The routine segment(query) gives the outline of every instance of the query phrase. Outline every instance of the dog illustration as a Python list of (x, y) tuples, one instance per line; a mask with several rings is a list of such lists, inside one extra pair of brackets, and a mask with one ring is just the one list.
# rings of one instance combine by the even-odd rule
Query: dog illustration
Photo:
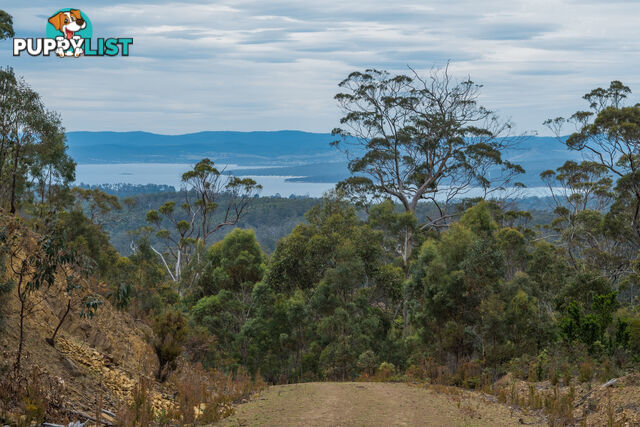
[[(71, 40), (79, 40), (80, 36), (75, 36), (75, 32), (79, 31), (86, 28), (87, 24), (83, 18), (82, 19), (81, 11), (77, 9), (72, 9), (66, 12), (60, 12), (49, 18), (48, 22), (52, 24), (57, 30), (64, 34), (64, 37), (56, 37), (56, 39), (60, 39), (65, 38)], [(73, 56), (78, 57), (83, 54), (82, 48), (75, 48), (73, 52), (64, 53), (64, 49), (60, 48), (55, 51), (60, 56)]]

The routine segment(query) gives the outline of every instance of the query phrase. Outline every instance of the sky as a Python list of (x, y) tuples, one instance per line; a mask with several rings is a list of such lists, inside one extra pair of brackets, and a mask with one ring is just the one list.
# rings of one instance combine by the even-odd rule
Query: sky
[(42, 95), (46, 105), (61, 114), (66, 130), (109, 131), (141, 130), (158, 133), (177, 134), (209, 130), (236, 130), (240, 131), (292, 129), (326, 133), (339, 124), (340, 112), (333, 97), (338, 91), (338, 83), (352, 71), (376, 68), (406, 74), (408, 65), (424, 74), (449, 62), (452, 76), (462, 79), (468, 77), (483, 85), (480, 103), (515, 123), (516, 131), (549, 135), (542, 122), (549, 117), (566, 116), (585, 106), (581, 96), (595, 87), (606, 86), (613, 79), (621, 80), (640, 94), (640, 39), (637, 21), (640, 14), (640, 2), (607, 0), (411, 1), (353, 1), (335, 0), (313, 1), (139, 1), (97, 0), (54, 3), (49, 0), (0, 0), (0, 8), (13, 15), (16, 37), (44, 37), (47, 18), (62, 7), (80, 8), (92, 20), (94, 37), (133, 37), (130, 57), (36, 58), (25, 55), (13, 58), (11, 40), (0, 41), (0, 65), (9, 65)]

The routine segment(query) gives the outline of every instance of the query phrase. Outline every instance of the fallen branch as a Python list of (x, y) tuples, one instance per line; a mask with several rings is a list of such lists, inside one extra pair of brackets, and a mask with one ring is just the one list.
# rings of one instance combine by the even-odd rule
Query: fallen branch
[(95, 418), (83, 412), (79, 411), (69, 411), (72, 413), (76, 415), (91, 421), (108, 426), (113, 426), (114, 424), (104, 420), (100, 420), (100, 422)]
[(116, 417), (116, 414), (108, 410), (104, 409), (102, 409), (102, 412), (107, 415), (114, 418)]
[[(583, 396), (580, 399), (574, 406), (574, 408), (576, 408), (583, 404), (586, 399), (592, 394), (594, 390), (592, 389)], [(617, 378), (613, 378), (605, 383), (600, 387), (600, 389), (604, 389), (608, 387), (612, 386), (616, 384), (618, 380)]]
[(70, 422), (67, 426), (63, 425), (48, 423), (43, 423), (42, 426), (45, 427), (83, 427), (87, 424), (88, 420), (83, 423), (77, 422), (79, 421), (74, 422)]

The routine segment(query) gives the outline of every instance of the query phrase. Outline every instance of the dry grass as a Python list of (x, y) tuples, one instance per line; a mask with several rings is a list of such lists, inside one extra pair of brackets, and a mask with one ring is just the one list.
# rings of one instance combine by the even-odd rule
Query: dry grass
[(533, 418), (514, 413), (505, 405), (497, 404), (479, 393), (448, 386), (423, 386), (400, 383), (366, 382), (326, 382), (285, 385), (271, 387), (249, 402), (238, 406), (234, 415), (222, 421), (220, 425), (263, 425), (270, 426), (293, 425), (331, 426), (336, 425), (366, 425), (371, 426), (404, 425), (453, 425), (480, 426), (493, 425), (498, 426), (519, 425), (521, 417), (528, 423), (536, 422)]
[(265, 389), (265, 384), (259, 375), (255, 381), (242, 369), (235, 375), (227, 374), (214, 370), (207, 371), (198, 365), (185, 364), (170, 377), (167, 387), (176, 391), (172, 406), (157, 411), (154, 403), (153, 382), (149, 380), (141, 380), (135, 388), (133, 393), (131, 402), (122, 409), (119, 414), (119, 424), (126, 427), (141, 426), (184, 425), (206, 425), (214, 423), (233, 414), (234, 410), (233, 404), (249, 398), (252, 394)]
[(5, 424), (22, 424), (29, 425), (33, 423), (39, 424), (49, 419), (67, 419), (64, 408), (65, 392), (64, 383), (58, 378), (52, 376), (38, 367), (32, 367), (26, 372), (17, 372), (6, 364), (1, 364), (0, 369), (0, 423)]

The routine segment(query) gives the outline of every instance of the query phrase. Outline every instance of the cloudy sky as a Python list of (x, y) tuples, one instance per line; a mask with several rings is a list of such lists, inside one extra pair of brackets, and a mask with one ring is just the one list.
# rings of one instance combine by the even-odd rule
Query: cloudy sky
[(106, 58), (12, 58), (10, 40), (0, 41), (0, 64), (13, 66), (42, 95), (47, 105), (61, 113), (67, 130), (140, 130), (173, 134), (209, 130), (264, 130), (295, 129), (325, 133), (337, 125), (339, 112), (333, 99), (339, 82), (352, 71), (372, 67), (405, 73), (407, 65), (426, 71), (450, 60), (454, 76), (471, 78), (484, 85), (482, 102), (504, 117), (511, 117), (519, 130), (547, 133), (540, 123), (548, 117), (569, 114), (583, 106), (580, 97), (591, 88), (606, 85), (613, 79), (621, 80), (640, 93), (640, 41), (639, 32), (640, 2), (603, 0), (405, 1), (354, 1), (334, 0), (312, 1), (190, 1), (186, 2), (95, 0), (52, 5), (50, 0), (0, 0), (0, 7), (13, 15), (16, 37), (43, 37), (47, 18), (59, 8), (74, 6), (83, 10), (93, 22), (94, 37), (134, 37), (130, 57)]

